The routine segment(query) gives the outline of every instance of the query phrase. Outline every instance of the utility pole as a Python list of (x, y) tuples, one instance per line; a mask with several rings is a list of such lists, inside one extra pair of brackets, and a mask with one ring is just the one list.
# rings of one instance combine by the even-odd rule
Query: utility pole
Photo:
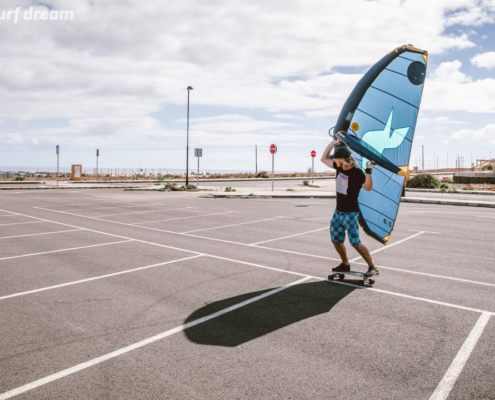
[(255, 174), (257, 174), (257, 145), (255, 145)]
[(98, 176), (98, 163), (99, 153), (99, 149), (97, 149), (96, 152), (96, 180)]
[(57, 162), (57, 176), (56, 180), (57, 182), (57, 186), (58, 188), (59, 173), (59, 145), (56, 146)]
[(186, 187), (187, 189), (188, 181), (188, 164), (189, 144), (189, 104), (190, 94), (190, 90), (192, 90), (194, 89), (190, 86), (188, 86), (187, 89), (188, 95), (187, 114), (187, 135), (186, 154)]
[(424, 172), (424, 145), (422, 145), (422, 169)]

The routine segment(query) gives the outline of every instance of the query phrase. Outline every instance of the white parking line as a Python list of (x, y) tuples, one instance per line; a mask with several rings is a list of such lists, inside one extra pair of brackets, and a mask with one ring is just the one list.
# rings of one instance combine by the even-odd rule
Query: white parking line
[(177, 220), (193, 218), (205, 217), (208, 216), (225, 214), (232, 213), (238, 213), (240, 212), (230, 211), (226, 211), (228, 212), (215, 213), (199, 215), (185, 217), (181, 217), (158, 220), (133, 223), (129, 225), (136, 225), (152, 223), (159, 222)]
[(59, 231), (50, 232), (46, 232), (31, 234), (20, 235), (4, 237), (0, 237), (0, 240), (5, 239), (14, 238), (25, 237), (42, 235), (55, 234), (68, 232), (79, 231), (84, 230), (84, 228), (78, 228), (80, 229), (75, 229)]
[(0, 395), (0, 400), (5, 400), (57, 380), (65, 377), (103, 362), (143, 347), (172, 335), (183, 331), (189, 328), (211, 320), (230, 312), (257, 301), (304, 282), (311, 278), (306, 277), (272, 290), (252, 298), (214, 313), (179, 326), (172, 329), (125, 347), (67, 369), (9, 391)]
[(11, 217), (16, 215), (14, 214), (7, 214), (3, 215), (0, 215), (0, 217)]
[[(92, 205), (109, 204), (128, 203), (136, 203), (136, 201), (134, 200), (130, 200), (128, 201), (114, 201), (102, 202), (96, 201), (98, 202), (92, 202), (88, 203), (88, 202), (83, 203), (67, 204), (57, 204), (51, 205), (48, 207), (63, 207), (81, 205)], [(42, 208), (40, 207), (36, 207), (36, 206), (33, 208)], [(61, 192), (57, 192), (58, 195)], [(52, 210), (50, 211), (54, 211), (56, 210)]]
[(49, 222), (47, 221), (32, 221), (28, 222), (12, 223), (4, 224), (0, 224), (0, 226), (14, 225), (27, 224), (38, 223)]
[[(182, 210), (195, 209), (195, 207), (179, 207), (181, 208), (176, 208), (160, 210), (143, 211), (127, 213), (112, 214), (108, 214), (98, 215), (98, 217), (118, 216), (123, 215), (137, 214), (148, 213), (152, 213), (150, 212), (157, 213), (161, 213), (176, 210)], [(52, 211), (56, 211), (54, 210), (49, 210)], [(40, 207), (40, 209), (44, 209), (42, 208)]]
[[(88, 231), (121, 238), (127, 241), (133, 241), (152, 245), (205, 256), (257, 267), (286, 273), (295, 275), (308, 277), (319, 280), (326, 280), (324, 278), (282, 269), (265, 266), (261, 265), (214, 255), (165, 245), (138, 239), (134, 239), (123, 236), (85, 228), (84, 229)], [(444, 302), (393, 292), (350, 284), (345, 282), (332, 281), (331, 283), (348, 285), (356, 288), (368, 290), (416, 300), (460, 309), (469, 311), (480, 312), (489, 311), (466, 307)], [(45, 221), (76, 228), (81, 228), (81, 227), (49, 220), (43, 220)], [(153, 230), (176, 234), (176, 232), (168, 231), (147, 227), (140, 227), (140, 228)], [(395, 243), (395, 245), (418, 235), (419, 233), (412, 236)], [(253, 247), (247, 244), (232, 242), (228, 242), (230, 243)], [(123, 225), (130, 225), (124, 223), (108, 221)], [(98, 220), (98, 218), (81, 216), (83, 217)], [(325, 258), (320, 256), (307, 255), (310, 256), (320, 258)], [(201, 236), (189, 235), (184, 235), (202, 238)], [(31, 218), (42, 219), (38, 217), (33, 217)], [(268, 249), (277, 251), (279, 250), (267, 248)], [(66, 214), (78, 216), (77, 214), (70, 214)], [(62, 211), (55, 211), (63, 213)]]
[(91, 208), (79, 209), (65, 210), (63, 210), (67, 212), (82, 211), (88, 211), (104, 209), (119, 208), (142, 207), (149, 206), (150, 206), (150, 204), (138, 204), (138, 205), (118, 206), (105, 207)]
[[(83, 246), (72, 248), (63, 249), (44, 252), (26, 254), (22, 255), (13, 256), (0, 258), (0, 261), (3, 260), (18, 258), (33, 256), (47, 254), (51, 253), (62, 252), (81, 249), (86, 248), (96, 247), (110, 245), (127, 242), (134, 241), (134, 239), (128, 239), (122, 241), (106, 243), (93, 245)], [(80, 228), (83, 229), (85, 228)]]
[(483, 312), (459, 351), (443, 378), (438, 385), (429, 400), (443, 400), (447, 399), (453, 387), (464, 367), (469, 357), (482, 334), (492, 314)]
[[(376, 253), (387, 249), (403, 242), (409, 240), (422, 234), (426, 232), (424, 231), (420, 231), (420, 232), (401, 240), (390, 244), (386, 246), (382, 247), (371, 252), (370, 253), (370, 254), (374, 254)], [(359, 256), (355, 258), (350, 260), (350, 263), (362, 258), (363, 257)]]
[[(100, 220), (122, 225), (133, 226), (139, 227), (145, 229), (161, 232), (186, 236), (236, 245), (259, 248), (284, 253), (300, 255), (309, 257), (334, 261), (340, 261), (340, 259), (299, 252), (273, 248), (262, 246), (249, 244), (221, 239), (212, 238), (184, 233), (170, 231), (162, 229), (129, 224), (115, 221)], [(380, 266), (377, 267), (381, 268), (393, 270), (400, 272), (410, 273), (444, 279), (480, 285), (492, 286), (493, 284), (448, 276), (438, 275), (402, 269)], [(398, 242), (395, 242), (371, 252), (371, 254), (384, 250), (402, 242), (420, 235), (426, 231), (420, 231), (420, 232)], [(82, 216), (75, 214), (68, 214), (70, 215), (99, 220), (99, 218), (94, 217)], [(356, 257), (356, 258), (349, 261), (354, 262), (362, 257)], [(51, 210), (55, 212), (64, 213), (63, 211)], [(356, 262), (359, 264), (366, 265), (368, 264)], [(186, 251), (186, 250), (179, 249), (179, 250)], [(53, 222), (48, 220), (47, 220), (49, 222)]]
[(247, 222), (235, 224), (226, 225), (222, 226), (201, 229), (184, 232), (180, 232), (185, 234), (188, 233), (192, 233), (201, 231), (217, 229), (229, 227), (242, 225), (255, 223), (260, 222), (268, 221), (272, 220), (281, 219), (278, 217), (274, 218), (270, 218), (266, 219), (258, 220)]
[(327, 227), (323, 227), (325, 228), (321, 228), (314, 230), (301, 233), (287, 236), (279, 238), (267, 240), (255, 243), (250, 244), (250, 246), (255, 246), (262, 243), (266, 243), (268, 242), (280, 240), (288, 238), (293, 237), (299, 236), (315, 232), (330, 229)]
[(204, 256), (202, 255), (195, 255), (188, 257), (184, 258), (141, 267), (136, 268), (108, 274), (98, 276), (65, 283), (42, 288), (32, 290), (23, 292), (16, 293), (0, 297), (0, 300), (3, 300), (11, 298), (25, 295), (54, 289), (69, 286), (87, 282), (106, 278), (139, 271), (165, 265), (188, 260)]

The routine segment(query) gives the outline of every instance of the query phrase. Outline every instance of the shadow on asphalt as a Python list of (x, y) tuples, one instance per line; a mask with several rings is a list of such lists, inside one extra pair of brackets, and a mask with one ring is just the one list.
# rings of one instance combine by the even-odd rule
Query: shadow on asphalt
[[(189, 340), (198, 344), (230, 347), (234, 347), (258, 338), (290, 325), (321, 314), (327, 313), (341, 300), (352, 292), (356, 288), (321, 281), (297, 285), (247, 305), (218, 317), (185, 330), (184, 333)], [(214, 302), (203, 307), (194, 312), (186, 319), (185, 323), (190, 322), (209, 315), (265, 293), (273, 289), (268, 289), (263, 291), (254, 292)]]

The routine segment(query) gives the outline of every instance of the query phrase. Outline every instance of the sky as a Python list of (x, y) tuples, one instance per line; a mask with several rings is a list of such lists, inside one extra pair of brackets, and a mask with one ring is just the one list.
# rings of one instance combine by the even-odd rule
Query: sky
[(99, 166), (105, 168), (185, 169), (186, 159), (188, 86), (192, 86), (189, 102), (189, 168), (198, 168), (193, 148), (203, 148), (200, 170), (254, 171), (271, 169), (270, 143), (276, 144), (275, 171), (306, 171), (311, 165), (310, 151), (316, 150), (315, 171), (320, 172), (327, 169), (318, 159), (330, 140), (328, 133), (353, 87), (370, 66), (399, 45), (410, 44), (429, 52), (427, 76), (409, 166), (418, 166), (424, 145), (425, 167), (454, 165), (456, 156), (463, 155), (465, 168), (477, 159), (495, 157), (495, 0), (379, 0), (375, 1), (355, 0), (283, 0), (217, 1), (57, 0), (40, 2), (3, 0), (0, 8), (0, 167), (56, 167), (55, 145), (60, 145), (60, 165), (68, 169), (71, 164), (80, 164), (90, 172), (96, 166), (96, 149), (100, 149)]

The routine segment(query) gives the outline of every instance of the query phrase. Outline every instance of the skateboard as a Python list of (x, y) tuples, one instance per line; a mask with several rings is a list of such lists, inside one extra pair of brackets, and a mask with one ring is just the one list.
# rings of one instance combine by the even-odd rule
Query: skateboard
[(345, 279), (345, 275), (352, 275), (364, 278), (358, 282), (358, 285), (363, 286), (370, 286), (374, 284), (375, 282), (374, 276), (370, 277), (366, 277), (364, 276), (365, 272), (352, 271), (340, 272), (336, 272), (332, 271), (332, 273), (328, 276), (328, 280), (332, 281), (336, 279), (342, 281)]

